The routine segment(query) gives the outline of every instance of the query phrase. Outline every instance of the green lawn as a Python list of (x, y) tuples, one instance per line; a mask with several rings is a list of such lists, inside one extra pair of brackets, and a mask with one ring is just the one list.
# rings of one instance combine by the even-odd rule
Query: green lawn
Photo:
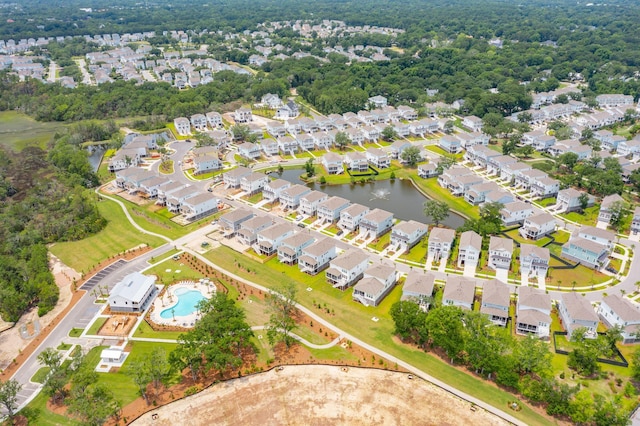
[(177, 140), (186, 140), (190, 138), (190, 136), (181, 136), (176, 130), (175, 126), (173, 122), (167, 124), (167, 129), (169, 129), (173, 135), (174, 135)]
[(167, 260), (170, 256), (171, 257), (176, 254), (181, 252), (182, 251), (176, 248), (172, 248), (168, 250), (157, 256), (150, 259), (149, 262), (151, 264), (155, 264), (161, 261)]
[(159, 172), (162, 174), (173, 174), (174, 172), (174, 161), (172, 160), (168, 160), (160, 164), (159, 168)]
[(390, 240), (391, 232), (387, 232), (387, 233), (383, 235), (379, 238), (375, 240), (370, 244), (367, 246), (379, 252), (383, 250), (389, 244)]
[[(494, 386), (455, 369), (439, 359), (410, 346), (398, 345), (393, 339), (393, 322), (389, 314), (390, 306), (401, 298), (401, 287), (396, 287), (378, 307), (366, 307), (351, 300), (351, 289), (344, 292), (334, 289), (325, 282), (324, 275), (312, 277), (299, 272), (297, 268), (279, 264), (273, 260), (261, 265), (226, 247), (221, 247), (208, 252), (205, 256), (212, 261), (228, 268), (233, 272), (248, 279), (272, 288), (286, 281), (292, 282), (298, 287), (298, 296), (300, 303), (310, 308), (318, 304), (322, 304), (322, 309), (314, 308), (316, 312), (337, 326), (373, 345), (419, 368), (432, 376), (499, 408), (505, 407), (508, 401), (513, 399), (513, 395)], [(527, 405), (523, 404), (523, 410), (511, 414), (531, 425), (551, 424), (549, 420), (530, 409)], [(243, 270), (235, 269), (234, 262), (251, 269), (252, 274), (248, 274)], [(324, 304), (333, 311), (333, 315), (325, 311)], [(378, 318), (377, 322), (370, 320), (374, 315)], [(313, 291), (306, 291), (308, 286)]]
[(204, 274), (198, 272), (191, 268), (185, 260), (181, 258), (181, 259), (177, 261), (170, 258), (162, 262), (145, 271), (145, 274), (150, 275), (156, 275), (158, 278), (158, 283), (161, 283), (165, 285), (170, 285), (177, 281), (187, 280), (196, 281), (204, 277)]
[(92, 335), (97, 335), (100, 329), (106, 322), (108, 318), (106, 317), (98, 317), (92, 324), (87, 331), (87, 334)]
[(50, 367), (42, 367), (32, 376), (31, 381), (37, 383), (44, 383), (45, 380), (50, 370)]
[(575, 282), (577, 287), (583, 287), (601, 283), (610, 279), (610, 277), (599, 272), (593, 270), (582, 265), (578, 265), (575, 269), (560, 269), (550, 268), (548, 275), (550, 278), (550, 283), (546, 286), (555, 289), (558, 285), (560, 288), (571, 289), (573, 286), (573, 282)]
[(157, 331), (153, 330), (146, 320), (142, 321), (134, 333), (133, 337), (153, 338), (166, 339), (177, 340), (180, 335), (184, 333), (183, 331)]
[(267, 311), (267, 307), (263, 299), (261, 299), (254, 295), (249, 295), (236, 303), (245, 310), (247, 322), (250, 326), (262, 326), (268, 323), (270, 315)]
[(72, 328), (69, 333), (68, 332), (69, 337), (80, 337), (80, 336), (84, 330), (85, 329), (77, 328)]
[(29, 424), (36, 424), (40, 426), (49, 426), (72, 425), (79, 425), (79, 422), (68, 417), (56, 414), (48, 410), (47, 405), (48, 398), (44, 392), (40, 392), (27, 406), (31, 412), (37, 412), (37, 418), (30, 418)]
[(419, 263), (423, 263), (426, 259), (428, 248), (428, 238), (426, 237), (409, 251), (411, 252), (401, 255), (399, 258)]
[(257, 193), (250, 196), (244, 196), (243, 199), (244, 199), (250, 203), (253, 204), (255, 204), (259, 202), (263, 199), (263, 195), (262, 191)]
[(463, 159), (464, 153), (451, 154), (447, 152), (440, 147), (436, 145), (427, 145), (425, 148), (428, 150), (440, 155), (445, 156), (450, 156), (457, 160)]
[(104, 200), (97, 204), (100, 213), (108, 222), (107, 226), (101, 232), (79, 241), (56, 243), (50, 247), (50, 251), (56, 256), (61, 259), (63, 263), (79, 272), (88, 271), (91, 267), (112, 256), (145, 243), (155, 248), (164, 243), (163, 239), (141, 233), (129, 223), (119, 205), (109, 200)]
[(515, 229), (505, 233), (508, 237), (521, 244), (533, 244), (540, 247), (544, 246), (544, 245), (552, 240), (548, 237), (544, 237), (537, 240), (532, 240), (524, 238), (519, 234), (517, 229)]
[(20, 151), (27, 147), (34, 146), (39, 147), (44, 149), (55, 133), (65, 126), (60, 123), (47, 123), (39, 122), (24, 114), (14, 111), (4, 111), (0, 113), (0, 145), (10, 148), (15, 151)]
[(599, 211), (599, 206), (595, 206), (584, 209), (584, 213), (573, 212), (567, 213), (561, 213), (560, 215), (565, 218), (583, 225), (595, 226), (597, 219)]

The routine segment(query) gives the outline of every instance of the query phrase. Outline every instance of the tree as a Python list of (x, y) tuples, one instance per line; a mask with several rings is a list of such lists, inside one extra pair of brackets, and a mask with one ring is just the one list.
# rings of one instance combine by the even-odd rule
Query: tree
[(558, 157), (558, 163), (565, 168), (568, 172), (572, 173), (574, 168), (578, 161), (578, 155), (573, 152), (566, 152)]
[(65, 388), (68, 378), (67, 370), (62, 365), (62, 358), (59, 352), (53, 348), (47, 348), (36, 357), (40, 363), (49, 368), (49, 371), (44, 382), (44, 389), (54, 402), (58, 402), (64, 398), (66, 394)]
[(305, 169), (308, 178), (313, 177), (315, 174), (315, 168), (313, 162), (313, 158), (308, 158), (310, 159), (305, 162)]
[(633, 352), (631, 361), (632, 377), (637, 380), (640, 380), (640, 347)]
[(580, 205), (580, 209), (583, 211), (587, 208), (590, 200), (589, 195), (585, 193), (581, 193), (579, 197), (578, 198)]
[(436, 169), (436, 170), (440, 175), (444, 170), (448, 169), (455, 164), (455, 160), (456, 159), (451, 156), (447, 155), (444, 156), (439, 158)]
[(120, 405), (115, 399), (113, 394), (104, 384), (96, 384), (92, 386), (80, 396), (73, 398), (69, 405), (69, 411), (78, 416), (88, 425), (97, 426), (103, 425), (110, 417), (117, 415), (120, 409)]
[(611, 218), (609, 223), (614, 229), (618, 229), (625, 217), (630, 213), (628, 207), (628, 203), (622, 200), (618, 200), (613, 202), (609, 207), (609, 210), (611, 214)]
[(574, 399), (570, 402), (571, 420), (577, 424), (586, 424), (594, 418), (595, 410), (592, 393), (586, 389), (583, 389), (576, 393)]
[(394, 332), (400, 336), (403, 341), (417, 332), (421, 324), (423, 324), (427, 315), (415, 301), (407, 300), (405, 301), (400, 301), (393, 304), (390, 310), (390, 314), (393, 320), (394, 320), (395, 328)]
[(335, 134), (335, 144), (341, 151), (345, 149), (351, 142), (351, 141), (347, 133), (341, 131)]
[(418, 162), (421, 158), (420, 148), (418, 146), (412, 145), (403, 150), (400, 156), (401, 160), (405, 163), (410, 167), (415, 167)]
[(530, 112), (522, 112), (518, 114), (518, 121), (521, 123), (529, 123), (532, 119), (533, 118)]
[(514, 353), (517, 360), (517, 368), (520, 373), (525, 374), (533, 373), (541, 377), (548, 376), (552, 368), (551, 362), (552, 356), (547, 344), (533, 336), (530, 336), (518, 341), (514, 349)]
[(443, 129), (446, 134), (450, 134), (453, 133), (454, 126), (454, 122), (451, 120), (449, 120), (445, 122)]
[(461, 308), (454, 306), (447, 305), (432, 309), (426, 317), (424, 331), (425, 335), (421, 336), (425, 341), (431, 341), (433, 345), (442, 348), (452, 361), (459, 358), (464, 347), (464, 334), (462, 322), (463, 314)]
[(427, 200), (424, 204), (424, 211), (425, 216), (430, 217), (433, 222), (437, 226), (444, 220), (448, 217), (450, 213), (450, 209), (447, 203), (443, 201), (435, 200)]
[(296, 306), (297, 302), (297, 290), (294, 282), (286, 281), (279, 285), (267, 295), (265, 301), (267, 305), (267, 310), (270, 315), (269, 321), (267, 325), (267, 337), (271, 346), (279, 342), (284, 342), (288, 349), (294, 342), (291, 332), (297, 327), (295, 319), (297, 312)]
[[(130, 376), (131, 376), (134, 383), (138, 389), (138, 394), (144, 398), (145, 402), (149, 405), (149, 401), (147, 391), (147, 385), (151, 382), (151, 378), (148, 369), (148, 362), (144, 360), (140, 360), (131, 364), (128, 370)], [(180, 341), (179, 344), (177, 351), (180, 347)], [(200, 352), (200, 357), (202, 357)]]
[(17, 394), (21, 391), (22, 387), (20, 383), (16, 380), (12, 379), (5, 382), (0, 382), (0, 402), (5, 408), (8, 414), (9, 418), (13, 417), (15, 409), (18, 407), (17, 400)]
[(389, 125), (384, 128), (381, 133), (382, 137), (385, 141), (391, 141), (397, 138), (398, 138), (398, 134), (393, 126)]
[(149, 358), (149, 361), (147, 365), (147, 371), (150, 379), (153, 384), (156, 395), (157, 396), (160, 385), (168, 378), (171, 373), (171, 365), (168, 360), (168, 357), (164, 348), (160, 347), (156, 347), (152, 352)]

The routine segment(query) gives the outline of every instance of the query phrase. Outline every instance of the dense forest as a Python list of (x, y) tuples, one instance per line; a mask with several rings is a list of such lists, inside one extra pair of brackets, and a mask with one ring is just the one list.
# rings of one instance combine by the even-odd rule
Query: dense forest
[[(40, 2), (28, 0), (0, 8), (0, 32), (6, 38), (93, 34), (155, 30), (158, 36), (151, 40), (152, 45), (176, 43), (161, 33), (171, 29), (195, 31), (191, 42), (208, 44), (210, 52), (219, 59), (245, 63), (253, 48), (249, 42), (235, 48), (225, 46), (223, 33), (255, 29), (257, 24), (285, 20), (308, 19), (315, 23), (323, 19), (340, 19), (351, 25), (380, 25), (406, 30), (395, 38), (387, 35), (363, 33), (349, 36), (302, 40), (288, 27), (272, 33), (274, 42), (324, 58), (328, 63), (315, 58), (276, 60), (266, 63), (254, 78), (225, 72), (216, 75), (213, 83), (183, 93), (163, 84), (135, 86), (119, 81), (96, 88), (87, 87), (71, 90), (30, 82), (20, 83), (4, 77), (0, 87), (0, 109), (20, 109), (40, 119), (61, 121), (133, 115), (161, 114), (169, 118), (215, 109), (231, 101), (255, 99), (268, 88), (278, 93), (294, 86), (303, 98), (325, 113), (356, 111), (366, 106), (368, 97), (380, 94), (389, 97), (391, 104), (464, 99), (466, 103), (463, 112), (480, 116), (490, 113), (508, 114), (528, 108), (531, 102), (528, 93), (555, 89), (563, 81), (578, 75), (584, 78), (587, 96), (602, 93), (623, 93), (638, 96), (640, 89), (636, 68), (640, 65), (640, 9), (638, 1), (617, 1), (589, 6), (563, 0), (533, 1), (522, 4), (495, 0), (475, 1), (387, 2), (372, 0), (355, 3), (343, 1), (251, 1), (249, 6), (245, 0), (200, 3), (197, 15), (193, 13), (194, 3), (158, 1), (132, 4), (124, 1), (110, 2), (107, 8), (101, 1)], [(367, 63), (346, 64), (344, 56), (323, 52), (322, 46), (349, 46), (357, 43), (381, 45), (391, 60)], [(70, 57), (97, 49), (89, 43), (65, 42), (41, 51), (68, 68), (62, 73), (77, 76), (79, 71), (70, 64)], [(435, 97), (427, 97), (426, 88), (439, 90)], [(501, 38), (501, 48), (488, 42), (495, 37)], [(79, 8), (93, 7), (91, 14)]]
[(79, 144), (89, 139), (98, 131), (109, 131), (109, 126), (85, 123), (56, 136), (48, 152), (36, 147), (25, 148), (19, 155), (0, 147), (0, 222), (4, 224), (0, 228), (0, 314), (5, 321), (16, 321), (26, 309), (37, 305), (40, 316), (52, 309), (58, 300), (58, 290), (48, 266), (47, 244), (55, 242), (81, 239), (102, 229), (107, 224), (99, 214), (95, 205), (95, 196), (86, 188), (95, 186), (98, 181), (88, 162), (86, 151), (80, 148)]

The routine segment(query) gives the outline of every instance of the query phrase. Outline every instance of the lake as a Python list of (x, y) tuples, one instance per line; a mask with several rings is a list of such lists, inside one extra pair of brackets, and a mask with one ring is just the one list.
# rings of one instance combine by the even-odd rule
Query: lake
[[(410, 181), (396, 179), (395, 181), (385, 180), (362, 184), (327, 185), (309, 184), (312, 188), (326, 193), (330, 196), (339, 196), (354, 202), (373, 208), (379, 208), (393, 213), (396, 218), (407, 220), (413, 220), (428, 224), (432, 223), (431, 218), (426, 217), (423, 213), (423, 205), (426, 199), (413, 185)], [(446, 226), (455, 229), (463, 225), (465, 219), (452, 211), (448, 218), (442, 222)], [(280, 177), (293, 183), (304, 183), (298, 178), (303, 172), (299, 169), (284, 170)], [(274, 171), (271, 176), (279, 176)]]

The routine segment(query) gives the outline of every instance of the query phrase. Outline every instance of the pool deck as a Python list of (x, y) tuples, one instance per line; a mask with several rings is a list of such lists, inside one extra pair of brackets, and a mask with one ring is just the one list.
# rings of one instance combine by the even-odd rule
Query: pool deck
[(175, 319), (171, 318), (165, 319), (160, 316), (162, 312), (178, 304), (178, 296), (175, 296), (175, 292), (179, 289), (198, 290), (207, 300), (215, 290), (215, 285), (208, 286), (200, 282), (188, 281), (184, 281), (170, 286), (162, 297), (157, 297), (154, 302), (154, 308), (150, 314), (150, 318), (154, 323), (162, 325), (178, 326), (188, 328), (192, 328), (199, 316), (197, 312), (184, 316), (175, 315)]

